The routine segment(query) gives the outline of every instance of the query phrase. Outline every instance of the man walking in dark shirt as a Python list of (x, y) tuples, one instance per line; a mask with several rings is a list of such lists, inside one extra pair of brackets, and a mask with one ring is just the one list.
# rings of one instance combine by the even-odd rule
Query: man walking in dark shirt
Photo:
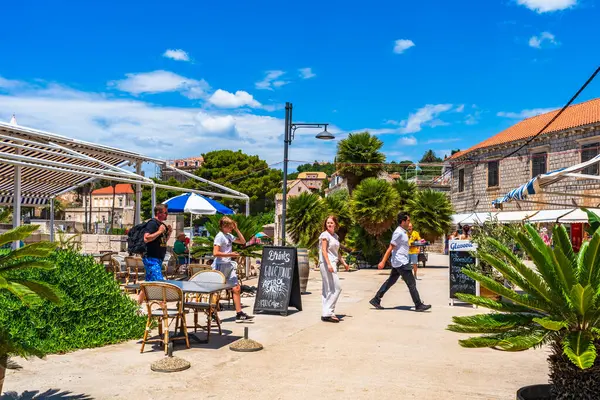
[[(172, 231), (171, 227), (163, 223), (168, 217), (167, 205), (160, 204), (154, 207), (154, 218), (147, 222), (144, 234), (144, 241), (146, 244), (146, 252), (142, 258), (145, 269), (145, 280), (148, 282), (165, 280), (162, 274), (162, 266), (167, 250), (167, 241)], [(137, 301), (141, 304), (144, 300), (144, 295), (142, 290)]]

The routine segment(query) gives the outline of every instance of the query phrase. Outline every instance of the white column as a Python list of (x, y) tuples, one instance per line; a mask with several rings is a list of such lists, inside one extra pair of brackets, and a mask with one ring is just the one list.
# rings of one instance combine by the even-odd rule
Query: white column
[(151, 206), (152, 208), (150, 212), (153, 217), (154, 215), (154, 209), (156, 205), (156, 186), (154, 185), (152, 186), (151, 199)]
[(54, 214), (55, 210), (54, 209), (54, 197), (51, 197), (50, 200), (50, 241), (53, 242), (55, 241), (54, 230), (54, 221), (55, 223)]
[[(141, 210), (142, 192), (142, 188), (141, 184), (137, 183), (136, 186), (135, 210), (134, 224), (136, 225), (140, 223), (141, 221)], [(142, 163), (138, 161), (136, 164), (136, 174), (141, 175), (142, 170), (141, 169)]]
[[(14, 165), (14, 179), (13, 202), (13, 229), (21, 225), (21, 203), (22, 199), (21, 192), (21, 167)], [(20, 246), (20, 241), (16, 241), (12, 244), (14, 249), (18, 249)], [(16, 154), (20, 154), (20, 149), (15, 149)]]

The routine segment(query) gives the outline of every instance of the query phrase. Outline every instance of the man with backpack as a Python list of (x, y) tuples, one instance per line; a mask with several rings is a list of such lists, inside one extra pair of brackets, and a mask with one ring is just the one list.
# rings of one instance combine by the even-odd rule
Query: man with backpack
[[(148, 282), (165, 280), (162, 274), (162, 266), (167, 250), (167, 242), (172, 230), (171, 226), (167, 226), (164, 222), (167, 218), (168, 214), (167, 205), (160, 204), (154, 207), (154, 218), (144, 223), (143, 232), (143, 241), (145, 244), (145, 251), (142, 258), (145, 269), (145, 280)], [(143, 290), (138, 297), (138, 303), (141, 304), (144, 300)]]

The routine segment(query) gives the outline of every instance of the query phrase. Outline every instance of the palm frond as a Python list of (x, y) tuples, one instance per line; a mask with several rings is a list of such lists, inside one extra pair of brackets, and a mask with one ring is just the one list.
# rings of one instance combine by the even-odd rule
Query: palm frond
[(10, 280), (5, 288), (21, 299), (21, 301), (27, 305), (31, 306), (40, 304), (43, 298), (56, 304), (61, 304), (62, 301), (58, 293), (57, 289), (50, 285), (42, 282), (29, 280)]
[(577, 284), (572, 287), (570, 294), (570, 298), (574, 309), (581, 318), (585, 318), (587, 313), (590, 308), (594, 306), (594, 298), (595, 292), (591, 285), (588, 285), (584, 287), (580, 284)]
[(586, 369), (593, 366), (597, 355), (595, 345), (594, 345), (592, 336), (587, 332), (581, 331), (576, 331), (569, 334), (562, 340), (564, 354), (571, 360), (571, 362), (581, 369)]
[(600, 269), (600, 231), (596, 231), (589, 242), (582, 259), (581, 255), (578, 260), (578, 264), (577, 277), (580, 284), (584, 286), (589, 284), (598, 285), (598, 276)]
[(510, 337), (508, 337), (501, 341), (496, 345), (497, 348), (504, 351), (521, 351), (536, 347), (542, 344), (545, 340), (547, 336), (547, 333), (538, 331), (533, 331), (533, 332), (526, 334)]
[(567, 329), (569, 327), (569, 323), (565, 321), (559, 321), (553, 320), (547, 317), (543, 317), (545, 318), (533, 318), (533, 321), (537, 323), (545, 329), (553, 331), (559, 331), (563, 329)]
[(518, 304), (503, 302), (496, 301), (488, 298), (473, 295), (469, 294), (457, 293), (456, 295), (458, 299), (467, 303), (497, 311), (503, 312), (526, 313), (535, 313), (535, 311), (528, 307), (523, 306)]
[(577, 258), (574, 252), (565, 227), (561, 225), (559, 226), (555, 226), (553, 232), (553, 240), (555, 244), (554, 249), (554, 255), (557, 262), (557, 272), (563, 282), (563, 286), (567, 288), (571, 287), (575, 282), (575, 272), (577, 268)]
[(26, 245), (5, 255), (0, 257), (0, 263), (4, 264), (10, 262), (15, 259), (26, 257), (44, 257), (48, 256), (51, 252), (55, 250), (56, 246), (54, 243), (48, 242), (38, 242)]
[(480, 315), (457, 317), (453, 317), (454, 324), (449, 325), (447, 329), (454, 332), (469, 333), (500, 333), (512, 330), (513, 328), (526, 326), (532, 324), (532, 320), (535, 316), (531, 314), (480, 314)]
[(26, 238), (33, 232), (39, 228), (39, 225), (23, 225), (12, 229), (0, 235), (0, 246), (16, 241), (24, 240)]
[(46, 260), (25, 260), (6, 265), (0, 265), (0, 271), (5, 272), (21, 269), (32, 268), (48, 270), (54, 269), (55, 265), (51, 262)]
[(495, 293), (505, 297), (517, 303), (538, 311), (545, 312), (546, 308), (545, 304), (530, 296), (519, 294), (512, 290), (500, 284), (494, 280), (479, 273), (463, 268), (463, 273), (475, 280), (480, 282), (481, 286), (485, 287)]

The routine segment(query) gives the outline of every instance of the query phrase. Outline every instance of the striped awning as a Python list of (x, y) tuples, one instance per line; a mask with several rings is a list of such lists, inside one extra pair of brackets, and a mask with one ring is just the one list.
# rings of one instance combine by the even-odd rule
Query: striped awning
[(41, 206), (47, 204), (49, 199), (72, 187), (94, 179), (105, 179), (133, 183), (146, 183), (149, 179), (121, 168), (125, 165), (148, 161), (153, 162), (165, 162), (135, 153), (87, 142), (80, 141), (25, 127), (0, 122), (0, 205), (12, 205), (15, 186), (15, 167), (21, 167), (21, 205), (26, 206)]
[(543, 188), (569, 177), (569, 174), (577, 173), (590, 166), (600, 162), (600, 154), (585, 162), (568, 167), (555, 170), (548, 173), (539, 175), (533, 178), (526, 183), (512, 190), (502, 197), (495, 199), (492, 203), (497, 209), (501, 204), (513, 201), (524, 200), (529, 196), (539, 193), (543, 190)]

